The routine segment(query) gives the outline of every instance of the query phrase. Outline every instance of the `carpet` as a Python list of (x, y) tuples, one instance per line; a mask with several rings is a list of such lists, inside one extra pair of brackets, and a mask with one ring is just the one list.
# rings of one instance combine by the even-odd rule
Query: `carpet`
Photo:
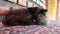
[(2, 25), (4, 24), (0, 24), (0, 34), (60, 34), (60, 27), (59, 22), (55, 21), (51, 21), (51, 24), (47, 26), (48, 25), (36, 25), (24, 26), (18, 26), (6, 27)]

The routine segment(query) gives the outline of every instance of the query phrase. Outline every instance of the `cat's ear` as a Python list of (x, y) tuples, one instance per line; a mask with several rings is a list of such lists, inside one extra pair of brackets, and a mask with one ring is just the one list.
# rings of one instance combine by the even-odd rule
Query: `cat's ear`
[(37, 7), (31, 7), (27, 8), (29, 11), (35, 11), (39, 8)]
[(30, 8), (26, 8), (29, 10), (32, 10), (31, 6)]
[(47, 11), (47, 9), (41, 9), (40, 12), (42, 12), (46, 13)]
[(43, 15), (46, 15), (47, 11), (47, 9), (41, 9), (39, 13)]

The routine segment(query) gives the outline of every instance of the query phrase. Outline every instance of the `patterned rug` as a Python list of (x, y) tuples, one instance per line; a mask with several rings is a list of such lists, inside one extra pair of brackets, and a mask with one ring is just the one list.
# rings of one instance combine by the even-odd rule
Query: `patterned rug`
[(60, 34), (60, 26), (58, 22), (56, 21), (51, 21), (51, 24), (47, 26), (46, 24), (46, 26), (44, 25), (45, 26), (40, 25), (36, 25), (24, 26), (18, 26), (6, 27), (1, 24), (0, 25), (0, 34)]

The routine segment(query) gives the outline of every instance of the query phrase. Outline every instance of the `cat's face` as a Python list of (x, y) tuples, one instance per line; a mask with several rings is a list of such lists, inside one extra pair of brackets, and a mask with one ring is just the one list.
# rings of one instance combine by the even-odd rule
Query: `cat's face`
[[(37, 7), (31, 7), (27, 9), (29, 10), (30, 13), (33, 16), (34, 15), (37, 16), (37, 19), (36, 20), (39, 21), (36, 23), (41, 24), (42, 23), (42, 24), (46, 24), (46, 18), (48, 17), (46, 16), (47, 10), (46, 9), (42, 9)], [(34, 18), (34, 17), (33, 17)], [(34, 19), (33, 20), (34, 20)]]

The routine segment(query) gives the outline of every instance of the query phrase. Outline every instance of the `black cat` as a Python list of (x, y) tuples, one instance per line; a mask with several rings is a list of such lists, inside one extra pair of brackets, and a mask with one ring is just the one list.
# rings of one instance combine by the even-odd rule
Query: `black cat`
[(33, 25), (31, 24), (40, 25), (46, 25), (47, 23), (47, 19), (46, 21), (47, 17), (46, 15), (47, 11), (48, 10), (36, 7), (30, 7), (26, 9), (23, 8), (23, 9), (14, 10), (10, 11), (8, 15), (5, 16), (7, 17), (3, 20), (2, 21), (3, 24), (7, 26), (11, 26), (20, 25)]

